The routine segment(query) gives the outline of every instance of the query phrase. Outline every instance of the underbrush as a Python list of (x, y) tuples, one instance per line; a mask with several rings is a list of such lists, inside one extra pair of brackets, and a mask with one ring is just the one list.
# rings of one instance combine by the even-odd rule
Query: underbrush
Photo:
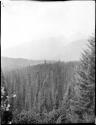
[(14, 116), (12, 123), (15, 124), (30, 124), (35, 123), (33, 124), (41, 123), (41, 121), (39, 117), (36, 113), (29, 111), (22, 111), (21, 113), (16, 115), (17, 116)]
[[(59, 111), (54, 110), (48, 113), (36, 113), (32, 111), (22, 111), (21, 113), (17, 114), (15, 114), (15, 115), (12, 122), (14, 124), (48, 124), (53, 123), (51, 124), (58, 123), (58, 119), (60, 116), (58, 112)], [(60, 120), (59, 123), (61, 122)]]

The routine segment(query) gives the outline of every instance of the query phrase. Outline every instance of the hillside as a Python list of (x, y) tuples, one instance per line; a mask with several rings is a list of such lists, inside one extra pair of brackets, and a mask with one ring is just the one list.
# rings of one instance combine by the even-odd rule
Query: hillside
[[(1, 66), (3, 71), (9, 71), (19, 69), (30, 65), (31, 66), (44, 63), (44, 61), (42, 60), (30, 60), (22, 58), (11, 58), (5, 57), (1, 57)], [(47, 61), (50, 62), (54, 62), (52, 61)]]
[[(43, 59), (52, 60), (56, 60), (60, 59), (66, 61), (70, 61), (79, 60), (80, 58), (81, 53), (86, 47), (87, 41), (86, 39), (82, 39), (74, 41), (72, 41), (69, 43), (67, 43), (68, 41), (65, 39), (61, 37), (62, 38), (55, 37), (57, 38), (53, 37), (52, 38), (48, 38), (35, 41), (29, 41), (31, 42), (21, 44), (17, 46), (13, 47), (10, 49), (6, 49), (6, 54), (11, 56), (12, 57), (20, 57), (39, 60), (45, 60)], [(65, 43), (67, 44), (64, 44)]]
[[(52, 110), (54, 107), (54, 106), (58, 108), (63, 99), (63, 97), (67, 90), (68, 85), (71, 83), (72, 83), (72, 79), (75, 67), (80, 63), (78, 62), (71, 62), (67, 63), (61, 62), (56, 62), (58, 63), (48, 64), (39, 64), (34, 66), (30, 66), (20, 69), (12, 71), (4, 72), (5, 77), (7, 82), (7, 85), (9, 93), (13, 92), (15, 91), (17, 95), (17, 98), (15, 106), (20, 112), (22, 109), (22, 108), (26, 110), (31, 110), (33, 107), (36, 111), (40, 111), (42, 112), (46, 109), (48, 112)], [(46, 101), (46, 105), (44, 107), (43, 104), (44, 102), (45, 101)], [(43, 108), (42, 110), (42, 106), (43, 106)]]

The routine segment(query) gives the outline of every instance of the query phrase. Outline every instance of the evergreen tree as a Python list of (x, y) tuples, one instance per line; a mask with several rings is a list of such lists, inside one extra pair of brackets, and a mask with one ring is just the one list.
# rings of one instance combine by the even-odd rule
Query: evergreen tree
[(78, 87), (77, 92), (78, 98), (78, 102), (79, 103), (75, 104), (75, 110), (77, 111), (75, 111), (79, 116), (79, 117), (82, 121), (83, 122), (94, 122), (95, 120), (95, 40), (93, 37), (89, 42), (88, 46), (89, 48), (85, 51), (84, 52), (82, 55), (82, 57), (80, 67), (79, 69), (76, 77), (78, 77), (78, 81), (77, 86)]

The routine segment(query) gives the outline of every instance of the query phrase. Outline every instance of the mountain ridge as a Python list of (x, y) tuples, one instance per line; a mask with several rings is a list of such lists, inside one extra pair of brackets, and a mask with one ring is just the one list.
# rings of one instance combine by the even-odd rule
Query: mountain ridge
[[(2, 55), (1, 60), (1, 64), (2, 70), (6, 70), (5, 71), (7, 70), (8, 71), (21, 68), (29, 66), (32, 66), (45, 63), (45, 61), (45, 60), (34, 60), (22, 58), (18, 58), (4, 57)], [(52, 63), (55, 61), (47, 60), (46, 62), (48, 63)]]

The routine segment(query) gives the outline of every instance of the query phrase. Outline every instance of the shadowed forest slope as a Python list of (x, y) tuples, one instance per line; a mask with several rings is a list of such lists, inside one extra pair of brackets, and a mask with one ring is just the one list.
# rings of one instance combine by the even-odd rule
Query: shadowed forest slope
[(56, 62), (58, 63), (50, 64), (41, 64), (34, 66), (30, 66), (12, 71), (4, 71), (5, 78), (7, 82), (7, 86), (9, 94), (13, 93), (15, 91), (17, 95), (17, 97), (15, 101), (13, 99), (12, 103), (14, 107), (15, 108), (19, 110), (17, 111), (22, 111), (23, 109), (28, 110), (34, 109), (35, 110), (38, 112), (48, 112), (55, 108), (56, 109), (58, 109), (63, 99), (64, 95), (66, 92), (68, 86), (72, 81), (72, 77), (74, 73), (74, 70), (77, 65), (79, 65), (79, 62), (70, 62), (66, 63), (62, 62)]

